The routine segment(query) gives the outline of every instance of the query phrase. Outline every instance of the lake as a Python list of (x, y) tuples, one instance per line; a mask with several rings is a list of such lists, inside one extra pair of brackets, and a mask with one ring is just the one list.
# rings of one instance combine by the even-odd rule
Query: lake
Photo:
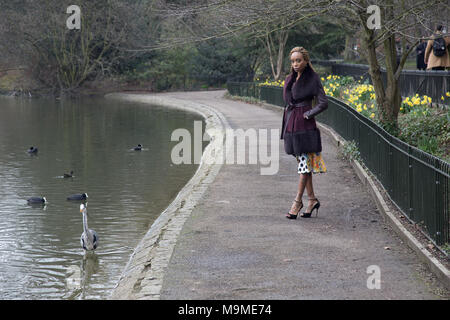
[[(171, 133), (178, 128), (187, 128), (193, 135), (194, 121), (202, 120), (201, 116), (178, 110), (101, 98), (86, 98), (75, 100), (19, 99), (0, 96), (0, 299), (105, 299), (109, 297), (134, 249), (154, 221), (195, 173), (198, 165), (174, 165), (171, 160), (171, 150), (178, 142), (170, 141)], [(80, 201), (67, 201), (67, 196), (78, 193), (88, 193), (87, 206), (89, 227), (98, 233), (99, 245), (95, 253), (85, 255), (80, 244), (80, 237), (83, 230)], [(46, 196), (47, 205), (29, 205), (26, 200), (33, 196)], [(26, 152), (32, 145), (38, 148), (37, 155), (31, 155)], [(74, 170), (74, 178), (63, 178), (63, 174)], [(142, 143), (143, 151), (135, 151), (131, 148)]]

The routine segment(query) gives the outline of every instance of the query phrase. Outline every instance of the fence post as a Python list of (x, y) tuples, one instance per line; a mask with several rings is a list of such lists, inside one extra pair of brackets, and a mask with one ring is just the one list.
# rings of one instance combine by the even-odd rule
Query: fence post
[(413, 172), (411, 154), (411, 146), (408, 146), (408, 190), (409, 216), (411, 220), (414, 220), (413, 215), (414, 217), (413, 200)]

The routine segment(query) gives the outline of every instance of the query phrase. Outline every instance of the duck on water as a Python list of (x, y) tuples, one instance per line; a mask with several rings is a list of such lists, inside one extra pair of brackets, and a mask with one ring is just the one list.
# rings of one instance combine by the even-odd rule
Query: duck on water
[(74, 194), (67, 197), (67, 200), (86, 200), (88, 197), (87, 193), (83, 193), (81, 194)]
[(32, 146), (26, 151), (30, 154), (37, 154), (38, 150), (38, 148), (36, 147)]
[(27, 199), (28, 204), (46, 204), (47, 202), (46, 198), (44, 197), (29, 197), (31, 198)]
[(71, 169), (70, 173), (64, 173), (63, 177), (66, 178), (72, 178), (73, 176), (74, 171), (72, 170)]

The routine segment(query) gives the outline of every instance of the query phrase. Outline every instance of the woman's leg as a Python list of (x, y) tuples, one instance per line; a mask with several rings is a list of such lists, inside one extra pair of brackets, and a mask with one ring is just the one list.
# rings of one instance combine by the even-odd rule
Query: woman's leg
[(308, 204), (305, 212), (311, 212), (312, 207), (318, 202), (314, 193), (314, 190), (312, 180), (312, 173), (308, 173), (307, 176), (308, 176), (306, 182), (306, 187), (308, 198)]
[(292, 205), (291, 210), (288, 212), (291, 214), (297, 214), (299, 210), (303, 206), (302, 201), (302, 197), (306, 186), (307, 180), (307, 174), (300, 174), (297, 194), (295, 200)]
[(301, 201), (305, 188), (307, 185), (308, 178), (308, 174), (300, 174), (298, 188), (297, 197), (296, 195), (296, 200)]

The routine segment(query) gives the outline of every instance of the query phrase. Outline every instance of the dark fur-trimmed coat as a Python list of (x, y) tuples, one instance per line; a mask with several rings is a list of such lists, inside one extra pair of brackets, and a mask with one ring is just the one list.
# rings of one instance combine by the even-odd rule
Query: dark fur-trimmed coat
[[(283, 117), (281, 137), (284, 141), (286, 153), (296, 155), (311, 152), (322, 152), (320, 133), (317, 127), (314, 117), (328, 108), (328, 101), (319, 77), (308, 64), (298, 80), (296, 80), (298, 74), (294, 72), (286, 77), (283, 93), (283, 97), (286, 104)], [(316, 98), (316, 103), (313, 108), (313, 98)]]

